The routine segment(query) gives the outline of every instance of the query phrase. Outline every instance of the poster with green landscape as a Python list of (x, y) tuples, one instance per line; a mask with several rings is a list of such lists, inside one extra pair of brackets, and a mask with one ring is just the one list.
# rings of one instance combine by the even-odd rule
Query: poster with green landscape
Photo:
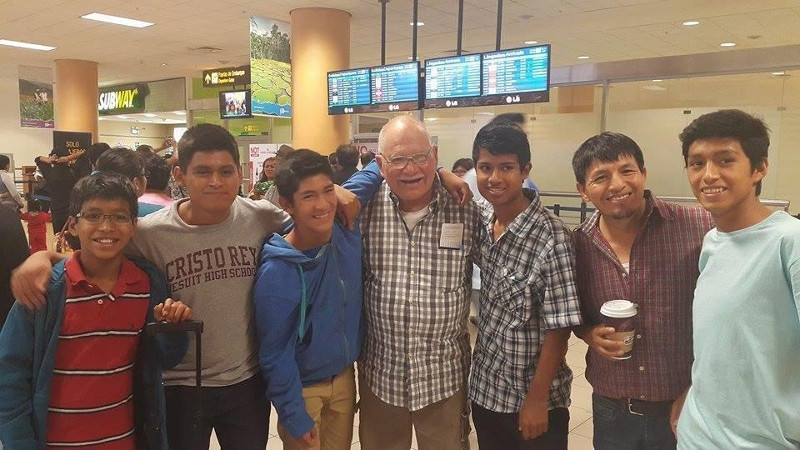
[(52, 72), (50, 68), (26, 66), (19, 66), (19, 100), (21, 127), (26, 128), (54, 128), (54, 114)]
[(272, 19), (255, 16), (250, 16), (250, 54), (251, 76), (251, 110), (253, 115), (263, 115), (279, 117), (291, 117), (291, 75), (290, 52), (290, 27), (288, 23)]

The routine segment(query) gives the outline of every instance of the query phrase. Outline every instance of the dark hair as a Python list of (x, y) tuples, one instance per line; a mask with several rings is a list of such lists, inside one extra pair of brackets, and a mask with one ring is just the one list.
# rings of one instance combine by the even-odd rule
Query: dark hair
[[(682, 150), (685, 166), (688, 162), (688, 156), (689, 150), (693, 143), (699, 140), (714, 139), (733, 139), (738, 141), (749, 160), (752, 169), (759, 167), (768, 157), (768, 149), (770, 144), (769, 129), (764, 121), (745, 112), (737, 109), (727, 109), (701, 115), (689, 124), (679, 135), (682, 145)], [(761, 180), (756, 186), (756, 196), (761, 194)]]
[(337, 148), (335, 153), (339, 163), (343, 168), (347, 169), (352, 168), (356, 168), (359, 162), (359, 150), (355, 146), (351, 145), (341, 145), (337, 147)]
[(577, 182), (584, 186), (586, 172), (595, 161), (608, 162), (614, 162), (618, 160), (623, 156), (630, 156), (634, 158), (640, 171), (644, 169), (644, 158), (641, 149), (635, 141), (624, 134), (607, 131), (589, 138), (581, 144), (574, 154), (572, 160), (572, 166), (575, 176)]
[(28, 212), (37, 212), (41, 210), (41, 204), (38, 200), (32, 199), (27, 202), (27, 208)]
[(125, 147), (115, 147), (103, 153), (97, 161), (96, 166), (97, 170), (103, 172), (112, 172), (120, 174), (131, 180), (145, 175), (144, 161), (141, 155)]
[(330, 165), (333, 166), (338, 164), (339, 163), (338, 158), (336, 153), (335, 152), (330, 154), (327, 157)]
[(137, 146), (135, 150), (136, 152), (145, 153), (154, 153), (154, 150), (152, 146), (146, 144), (142, 144), (138, 146)]
[(288, 201), (293, 204), (293, 196), (303, 179), (319, 174), (324, 174), (332, 178), (332, 170), (327, 158), (312, 150), (306, 149), (297, 149), (281, 161), (276, 170), (275, 181), (279, 195)]
[(162, 158), (154, 153), (145, 153), (143, 156), (145, 164), (145, 174), (147, 178), (147, 190), (150, 191), (165, 192), (169, 182), (171, 169), (168, 163)]
[(8, 170), (10, 166), (10, 159), (8, 156), (0, 154), (0, 169), (4, 170)]
[(361, 154), (360, 157), (360, 161), (362, 165), (362, 167), (366, 167), (369, 163), (375, 159), (375, 154), (370, 151)]
[[(262, 163), (262, 169), (258, 182), (263, 182), (272, 181), (267, 179), (267, 176), (263, 168), (264, 168), (265, 164), (269, 161), (275, 160), (278, 157), (274, 156), (273, 156), (266, 158)], [(274, 178), (274, 173), (273, 175), (273, 180)]]
[(235, 139), (229, 132), (219, 125), (204, 123), (189, 128), (183, 135), (177, 145), (179, 164), (183, 173), (186, 173), (189, 165), (195, 153), (200, 152), (214, 152), (223, 151), (229, 153), (238, 167), (240, 163), (239, 151)]
[(103, 153), (111, 148), (108, 143), (101, 142), (93, 144), (88, 148), (87, 153), (89, 159), (92, 166), (96, 166), (97, 162), (99, 158)]
[(136, 190), (131, 181), (118, 173), (97, 172), (81, 179), (75, 184), (70, 193), (69, 215), (73, 217), (80, 212), (84, 203), (88, 201), (96, 199), (109, 200), (121, 200), (127, 204), (129, 208), (129, 212), (133, 218), (138, 215), (138, 199)]
[(480, 129), (476, 136), (474, 141), (472, 154), (473, 160), (477, 163), (481, 148), (485, 150), (494, 155), (503, 154), (512, 154), (516, 156), (521, 169), (530, 162), (531, 157), (530, 150), (530, 145), (526, 134), (521, 128), (508, 122), (501, 122), (497, 123), (490, 123)]
[(474, 168), (474, 164), (472, 159), (468, 158), (460, 158), (454, 162), (453, 167), (452, 165), (452, 170), (454, 170), (459, 167), (461, 167), (468, 171)]
[(521, 127), (525, 122), (525, 116), (521, 113), (504, 113), (494, 117), (488, 124), (511, 123)]

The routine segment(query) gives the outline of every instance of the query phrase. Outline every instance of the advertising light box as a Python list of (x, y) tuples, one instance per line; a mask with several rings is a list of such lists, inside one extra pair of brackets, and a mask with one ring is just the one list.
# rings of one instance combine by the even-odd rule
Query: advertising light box
[(328, 113), (332, 115), (335, 114), (346, 114), (363, 112), (367, 110), (370, 103), (370, 68), (355, 69), (340, 71), (328, 72), (327, 76), (328, 88)]
[(425, 96), (424, 107), (429, 108), (444, 108), (464, 106), (473, 106), (480, 103), (477, 99), (481, 93), (481, 54), (431, 59), (425, 61)]
[(400, 111), (420, 109), (419, 74), (419, 62), (413, 62), (373, 67), (370, 72), (371, 100), (372, 106), (369, 111)]
[(481, 54), (482, 64), (482, 93), (481, 104), (486, 105), (513, 104), (549, 101), (550, 51), (550, 44), (531, 47), (490, 52)]

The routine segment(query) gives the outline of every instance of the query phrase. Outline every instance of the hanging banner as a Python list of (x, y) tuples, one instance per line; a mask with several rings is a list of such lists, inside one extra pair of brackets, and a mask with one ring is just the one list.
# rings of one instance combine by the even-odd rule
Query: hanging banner
[(250, 178), (249, 189), (252, 190), (255, 182), (260, 178), (263, 166), (263, 163), (268, 157), (276, 155), (277, 151), (281, 144), (249, 144), (249, 172)]
[(19, 66), (19, 101), (21, 128), (41, 128), (54, 129), (54, 109), (53, 98), (52, 69), (27, 66)]
[(260, 115), (280, 117), (291, 117), (291, 75), (290, 52), (290, 28), (289, 23), (256, 16), (250, 16), (250, 29), (251, 109), (253, 115)]

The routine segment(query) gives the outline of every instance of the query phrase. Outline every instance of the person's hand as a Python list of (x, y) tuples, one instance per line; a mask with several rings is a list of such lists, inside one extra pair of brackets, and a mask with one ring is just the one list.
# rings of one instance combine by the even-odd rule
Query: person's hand
[(548, 403), (546, 399), (536, 399), (526, 398), (519, 412), (519, 416), (518, 429), (525, 440), (533, 439), (543, 434), (547, 431), (548, 427), (549, 414)]
[(192, 309), (180, 301), (175, 301), (168, 297), (163, 303), (160, 303), (154, 307), (154, 316), (157, 321), (164, 321), (172, 323), (177, 323), (192, 319)]
[(613, 327), (607, 327), (601, 324), (591, 327), (584, 335), (582, 339), (595, 351), (602, 356), (609, 359), (619, 358), (625, 355), (625, 351), (623, 350), (624, 342), (612, 340), (608, 337), (616, 331)]
[(464, 206), (473, 196), (468, 184), (468, 183), (456, 175), (446, 169), (440, 168), (438, 172), (443, 185), (447, 191), (451, 196), (459, 205)]
[(297, 440), (297, 441), (302, 447), (307, 448), (311, 448), (315, 447), (319, 445), (319, 438), (318, 433), (316, 427), (315, 427)]
[(40, 156), (38, 160), (46, 164), (51, 164), (53, 163), (53, 159), (51, 157), (47, 156)]
[(33, 310), (39, 310), (45, 305), (45, 295), (48, 285), (52, 268), (52, 264), (46, 250), (35, 253), (29, 257), (11, 273), (11, 287), (15, 300), (27, 308)]
[(357, 196), (348, 190), (337, 185), (335, 185), (335, 193), (338, 201), (337, 208), (337, 217), (346, 228), (351, 229), (355, 226), (355, 223), (361, 208), (360, 202)]
[(674, 435), (677, 437), (677, 427), (679, 419), (686, 397), (688, 393), (688, 388), (674, 401), (671, 407), (670, 414), (670, 424)]

